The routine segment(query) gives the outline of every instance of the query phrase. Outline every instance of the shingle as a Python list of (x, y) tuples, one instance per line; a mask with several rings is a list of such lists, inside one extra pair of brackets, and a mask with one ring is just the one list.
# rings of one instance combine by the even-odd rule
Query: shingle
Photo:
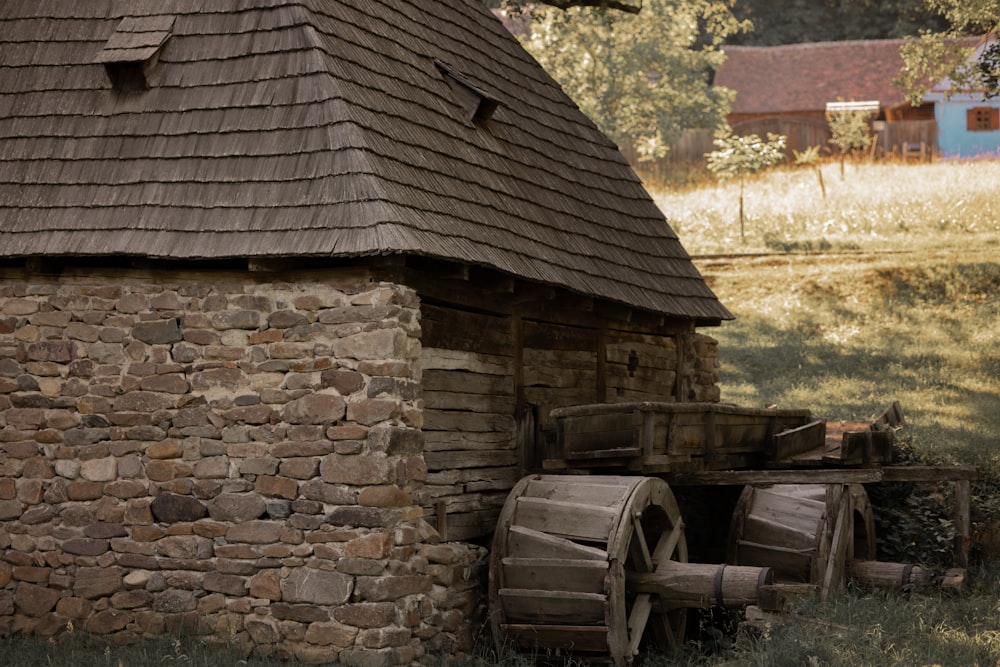
[(108, 39), (103, 48), (94, 57), (95, 63), (143, 62), (149, 59), (160, 49), (170, 36), (175, 18), (171, 16), (152, 16), (134, 17), (128, 16), (122, 19), (115, 31)]
[[(730, 317), (705, 284), (676, 237), (621, 155), (523, 50), (479, 0), (247, 0), (236, 7), (190, 0), (149, 3), (92, 0), (83, 4), (10, 0), (0, 6), (0, 256), (132, 254), (177, 259), (280, 256), (358, 256), (379, 253), (410, 253), (488, 266), (514, 275), (655, 312), (713, 322)], [(153, 48), (158, 61), (147, 91), (119, 95), (108, 86), (101, 58), (146, 58)], [(500, 104), (488, 122), (472, 123), (458, 111), (462, 103), (435, 62), (446, 64), (457, 80)]]

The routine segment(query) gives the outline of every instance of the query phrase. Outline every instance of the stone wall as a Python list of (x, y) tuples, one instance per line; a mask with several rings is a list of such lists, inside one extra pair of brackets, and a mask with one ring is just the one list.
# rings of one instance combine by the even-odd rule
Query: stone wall
[(693, 335), (686, 339), (686, 344), (690, 346), (686, 357), (694, 360), (692, 368), (687, 369), (690, 379), (688, 400), (699, 402), (719, 402), (721, 398), (721, 390), (718, 384), (719, 379), (718, 370), (718, 341), (710, 336), (698, 333)]
[(330, 274), (295, 283), (261, 279), (258, 274), (162, 274), (127, 271), (47, 277), (7, 269), (0, 276), (0, 631), (56, 635), (71, 626), (123, 641), (164, 633), (191, 632), (259, 651), (348, 664), (389, 665), (425, 660), (429, 653), (448, 654), (469, 643), (484, 567), (484, 550), (457, 543), (442, 544), (411, 498), (426, 478), (421, 430), (419, 301), (413, 290), (356, 275)]

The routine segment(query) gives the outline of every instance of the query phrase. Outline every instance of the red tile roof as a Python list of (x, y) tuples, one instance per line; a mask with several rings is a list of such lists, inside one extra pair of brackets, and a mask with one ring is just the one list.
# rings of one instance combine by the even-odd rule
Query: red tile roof
[(732, 109), (733, 114), (760, 114), (817, 111), (824, 111), (827, 102), (877, 100), (885, 107), (896, 107), (905, 102), (904, 91), (891, 83), (902, 67), (900, 48), (904, 40), (865, 40), (813, 43), (765, 47), (728, 46), (723, 49), (728, 59), (716, 74), (715, 83), (737, 92)]

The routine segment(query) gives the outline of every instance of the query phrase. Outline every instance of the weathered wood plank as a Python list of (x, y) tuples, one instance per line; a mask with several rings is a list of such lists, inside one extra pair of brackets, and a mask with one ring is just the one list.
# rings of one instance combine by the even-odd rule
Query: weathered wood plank
[(793, 456), (815, 449), (823, 447), (826, 437), (826, 422), (822, 420), (814, 420), (805, 425), (785, 430), (775, 434), (771, 441), (767, 443), (766, 452), (770, 460), (781, 461)]
[(596, 327), (586, 328), (554, 324), (525, 318), (523, 326), (524, 344), (526, 348), (533, 348), (557, 351), (586, 351), (596, 356), (598, 333)]
[(422, 342), (429, 347), (473, 352), (506, 353), (511, 349), (511, 335), (510, 318), (477, 313), (425, 303), (421, 307), (421, 320)]
[(441, 431), (427, 431), (424, 435), (424, 452), (431, 452), (461, 450), (469, 451), (476, 450), (493, 450), (516, 449), (516, 442), (510, 434), (501, 432), (468, 432), (460, 433)]
[(509, 557), (502, 559), (504, 587), (510, 588), (593, 593), (606, 593), (606, 584), (605, 579), (608, 574), (608, 563), (596, 560)]
[(548, 368), (596, 372), (596, 351), (564, 351), (530, 347), (526, 347), (523, 351), (524, 364), (526, 368)]
[(494, 431), (508, 433), (512, 435), (516, 432), (516, 425), (514, 417), (509, 414), (485, 413), (476, 412), (424, 409), (424, 430), (429, 431), (494, 432)]
[(551, 535), (544, 532), (520, 526), (512, 525), (509, 530), (507, 538), (507, 553), (513, 556), (544, 558), (555, 558), (598, 561), (606, 565), (608, 558), (607, 552), (596, 547), (580, 544), (563, 537)]
[[(530, 361), (526, 361), (524, 372), (524, 382), (526, 386), (535, 387), (546, 387), (567, 389), (572, 388), (578, 390), (582, 387), (594, 387), (597, 378), (596, 371), (592, 368), (579, 369), (567, 368), (551, 365), (542, 366), (528, 365)], [(594, 390), (590, 388), (588, 395), (593, 396)]]
[(641, 449), (637, 447), (620, 447), (607, 449), (596, 449), (584, 451), (569, 452), (565, 455), (566, 460), (579, 465), (593, 464), (591, 467), (610, 466), (618, 466), (622, 464), (622, 460), (638, 460), (642, 453)]
[(499, 589), (499, 597), (507, 621), (552, 624), (585, 624), (595, 625), (604, 623), (607, 598), (603, 594), (513, 589)]
[(743, 526), (743, 537), (752, 542), (764, 544), (773, 544), (797, 550), (806, 550), (815, 548), (817, 539), (818, 522), (814, 521), (809, 531), (795, 528), (782, 521), (767, 518), (750, 513), (745, 519)]
[(538, 530), (551, 534), (580, 539), (606, 542), (617, 517), (615, 508), (605, 508), (592, 505), (582, 505), (572, 502), (551, 501), (546, 499), (521, 497), (517, 499), (514, 524)]
[(613, 508), (622, 504), (635, 484), (607, 481), (603, 481), (610, 478), (595, 477), (591, 478), (567, 477), (563, 480), (548, 478), (530, 480), (525, 488), (524, 496), (544, 499), (555, 501), (572, 502), (585, 505), (594, 505), (604, 508)]
[(638, 413), (623, 414), (618, 412), (613, 414), (586, 416), (561, 420), (558, 436), (563, 455), (567, 456), (572, 453), (596, 449), (608, 449), (621, 447), (638, 446), (642, 425), (642, 415)]
[(480, 413), (490, 413), (513, 414), (515, 406), (515, 400), (513, 396), (498, 396), (483, 393), (479, 394), (458, 392), (432, 391), (425, 391), (423, 395), (425, 403), (425, 409), (454, 410), (462, 410)]
[(422, 383), (425, 393), (429, 391), (445, 391), (502, 396), (514, 396), (513, 378), (509, 376), (454, 369), (430, 369), (424, 368), (422, 375)]
[(455, 513), (448, 513), (446, 517), (448, 540), (461, 541), (480, 537), (493, 531), (496, 526), (501, 510), (497, 509), (487, 509), (473, 512)]
[(519, 470), (511, 467), (502, 467), (498, 468), (473, 468), (461, 469), (445, 468), (441, 470), (431, 470), (428, 474), (428, 484), (449, 485), (462, 484), (468, 489), (471, 485), (481, 483), (488, 484), (505, 480), (512, 480), (516, 482), (522, 476)]
[(421, 366), (423, 370), (439, 370), (462, 371), (508, 377), (512, 374), (513, 356), (490, 355), (449, 349), (425, 347), (421, 351)]
[(425, 452), (424, 456), (426, 464), (429, 470), (494, 467), (503, 466), (514, 466), (518, 465), (517, 452), (513, 450), (489, 451), (480, 450), (466, 451), (458, 451), (454, 450), (445, 452)]
[(811, 498), (783, 493), (784, 485), (769, 488), (756, 489), (751, 510), (752, 514), (766, 520), (773, 520), (798, 532), (816, 534), (816, 528), (826, 509), (826, 502)]
[(857, 465), (873, 463), (887, 463), (891, 462), (894, 435), (892, 431), (878, 431), (865, 430), (861, 431), (843, 431), (840, 448), (833, 453), (822, 457), (823, 463), (847, 465)]
[(737, 543), (738, 564), (745, 565), (767, 566), (788, 576), (793, 576), (797, 581), (810, 582), (810, 570), (812, 563), (813, 551), (800, 551), (773, 545), (759, 544), (742, 540)]
[[(869, 483), (882, 481), (885, 468), (872, 468), (870, 469), (835, 469), (763, 470), (732, 471), (726, 470), (715, 471), (670, 473), (666, 471), (665, 479), (672, 485), (682, 486), (699, 485), (729, 485), (795, 483), (811, 484), (824, 483), (842, 484), (847, 483)], [(643, 468), (648, 472), (656, 471)]]

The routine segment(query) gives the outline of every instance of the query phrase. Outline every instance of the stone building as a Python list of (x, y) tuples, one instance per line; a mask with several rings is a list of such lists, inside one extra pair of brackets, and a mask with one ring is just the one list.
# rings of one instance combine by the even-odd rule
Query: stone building
[(541, 466), (552, 438), (549, 410), (571, 404), (626, 400), (717, 401), (714, 341), (696, 330), (729, 318), (620, 154), (477, 0), (250, 0), (206, 3), (195, 0), (48, 2), (7, 0), (0, 5), (0, 632), (57, 635), (70, 624), (124, 641), (183, 630), (313, 662), (401, 665), (467, 648), (476, 625), (485, 544), (507, 492), (520, 476)]

